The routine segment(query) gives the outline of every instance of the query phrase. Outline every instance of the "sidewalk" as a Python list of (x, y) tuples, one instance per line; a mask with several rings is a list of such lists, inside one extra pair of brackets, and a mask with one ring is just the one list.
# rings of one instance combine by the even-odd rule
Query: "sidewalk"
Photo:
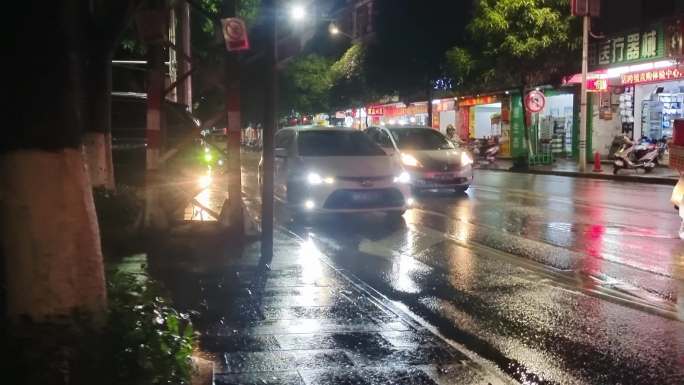
[(602, 172), (593, 172), (593, 163), (587, 163), (588, 172), (580, 173), (576, 162), (572, 160), (558, 159), (551, 165), (543, 165), (533, 166), (526, 170), (510, 170), (514, 163), (509, 160), (504, 160), (498, 159), (495, 164), (479, 166), (480, 169), (495, 171), (500, 171), (524, 173), (543, 175), (550, 175), (574, 177), (644, 183), (670, 185), (674, 186), (677, 182), (679, 175), (675, 170), (660, 166), (655, 168), (652, 172), (647, 174), (642, 170), (620, 170), (618, 175), (613, 175), (613, 169), (612, 162), (602, 162)]
[(178, 268), (160, 273), (177, 306), (194, 314), (193, 321), (201, 334), (200, 347), (206, 357), (214, 362), (214, 384), (219, 385), (283, 384), (292, 385), (337, 384), (439, 384), (503, 384), (507, 381), (470, 357), (431, 332), (411, 317), (366, 287), (360, 282), (333, 267), (311, 242), (297, 238), (281, 229), (275, 232), (275, 255), (272, 261), (260, 260), (259, 243), (252, 244), (239, 254), (237, 250), (226, 250), (227, 257), (193, 262), (192, 267)]

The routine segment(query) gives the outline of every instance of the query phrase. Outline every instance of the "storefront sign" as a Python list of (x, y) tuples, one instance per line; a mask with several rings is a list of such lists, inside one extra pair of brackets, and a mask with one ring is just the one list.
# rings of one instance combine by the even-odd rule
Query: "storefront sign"
[(606, 39), (589, 45), (589, 65), (591, 68), (604, 67), (609, 67), (613, 65), (622, 65), (642, 61), (648, 61), (663, 57), (665, 56), (663, 27), (659, 24), (645, 31), (636, 31), (615, 36)]
[(460, 108), (461, 107), (471, 106), (485, 104), (490, 104), (498, 102), (498, 101), (497, 97), (492, 95), (493, 96), (485, 96), (472, 98), (468, 98), (460, 100), (458, 104)]
[(368, 116), (383, 116), (384, 114), (384, 109), (381, 107), (369, 107), (367, 111)]
[(450, 99), (446, 100), (441, 100), (437, 103), (434, 103), (433, 108), (434, 111), (440, 112), (445, 111), (454, 110), (455, 106), (454, 100), (453, 99)]
[(605, 79), (589, 79), (591, 80), (587, 80), (587, 90), (591, 92), (602, 92), (607, 91), (608, 87), (608, 81)]
[(621, 77), (622, 85), (630, 85), (654, 82), (673, 80), (684, 78), (684, 69), (681, 65), (677, 67), (671, 67), (631, 73), (622, 74)]

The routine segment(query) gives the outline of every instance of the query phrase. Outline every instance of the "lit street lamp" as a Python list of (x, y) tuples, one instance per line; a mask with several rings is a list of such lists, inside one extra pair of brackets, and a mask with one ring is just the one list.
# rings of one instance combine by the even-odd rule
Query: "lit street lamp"
[(330, 34), (334, 36), (338, 35), (342, 35), (347, 37), (351, 39), (354, 37), (349, 34), (344, 32), (339, 28), (335, 22), (336, 21), (331, 21), (328, 28)]
[(300, 4), (296, 4), (291, 6), (290, 11), (290, 16), (292, 20), (297, 21), (303, 21), (306, 16), (306, 11), (304, 7)]

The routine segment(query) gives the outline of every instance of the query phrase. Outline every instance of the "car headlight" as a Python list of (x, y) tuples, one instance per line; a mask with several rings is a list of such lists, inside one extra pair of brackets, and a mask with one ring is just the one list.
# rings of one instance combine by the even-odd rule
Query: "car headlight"
[(473, 164), (473, 160), (472, 159), (466, 152), (462, 152), (461, 155), (461, 166), (467, 166)]
[(422, 167), (422, 166), (418, 160), (412, 155), (406, 153), (402, 153), (401, 156), (401, 160), (404, 165), (410, 167)]
[(307, 177), (307, 180), (310, 185), (319, 185), (323, 183), (329, 184), (333, 184), (335, 180), (335, 179), (331, 177), (327, 177), (323, 178), (320, 174), (314, 172), (310, 172)]
[(411, 177), (410, 179), (410, 174), (407, 172), (403, 172), (398, 176), (394, 178), (394, 183), (399, 183), (406, 184), (410, 183)]
[(209, 187), (211, 184), (213, 180), (212, 176), (210, 174), (206, 174), (201, 176), (200, 176), (198, 180), (198, 184), (201, 189), (205, 189)]

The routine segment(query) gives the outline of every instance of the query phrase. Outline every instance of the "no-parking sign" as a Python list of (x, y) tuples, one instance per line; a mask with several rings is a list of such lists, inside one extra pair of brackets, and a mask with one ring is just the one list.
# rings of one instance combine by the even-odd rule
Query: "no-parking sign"
[(249, 49), (249, 43), (246, 26), (243, 20), (236, 18), (224, 18), (226, 19), (221, 19), (223, 34), (226, 44), (227, 51), (240, 51)]
[(539, 112), (543, 110), (546, 102), (544, 94), (537, 90), (533, 90), (528, 93), (525, 98), (525, 105), (528, 111), (535, 113)]

